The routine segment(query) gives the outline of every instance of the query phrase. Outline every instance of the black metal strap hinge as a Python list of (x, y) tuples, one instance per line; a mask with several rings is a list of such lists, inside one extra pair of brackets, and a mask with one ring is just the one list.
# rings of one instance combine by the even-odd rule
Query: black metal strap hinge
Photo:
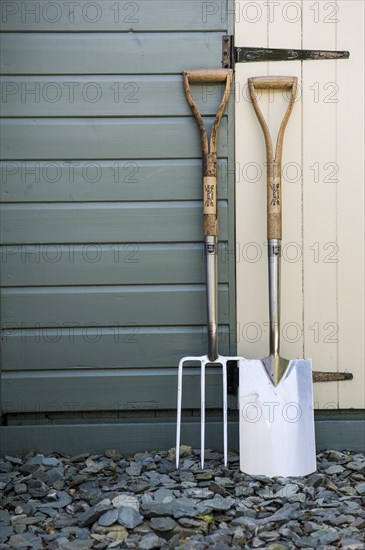
[(233, 35), (225, 35), (223, 38), (223, 49), (222, 64), (224, 68), (234, 68), (235, 63), (261, 62), (276, 61), (330, 60), (339, 59), (348, 59), (351, 54), (347, 51), (308, 50), (296, 49), (278, 49), (255, 47), (238, 47), (234, 46), (234, 39)]
[[(313, 371), (312, 376), (314, 383), (329, 382), (335, 382), (348, 381), (353, 380), (353, 374), (350, 372), (331, 372)], [(239, 378), (239, 374), (238, 365), (236, 361), (227, 361), (227, 389), (228, 395), (232, 395), (234, 396), (238, 395)]]

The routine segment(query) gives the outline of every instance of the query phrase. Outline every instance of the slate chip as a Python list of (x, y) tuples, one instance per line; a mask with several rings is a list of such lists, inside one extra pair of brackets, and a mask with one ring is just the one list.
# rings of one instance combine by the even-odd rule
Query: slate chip
[(110, 501), (104, 501), (106, 502), (101, 502), (93, 506), (81, 514), (78, 518), (78, 524), (80, 527), (84, 527), (93, 523), (98, 520), (101, 515), (108, 511), (111, 507)]
[(121, 506), (118, 510), (118, 523), (120, 524), (128, 529), (133, 529), (137, 526), (141, 524), (144, 520), (143, 516), (134, 508), (129, 506)]
[(170, 531), (174, 529), (176, 525), (176, 523), (172, 518), (168, 517), (161, 517), (157, 518), (152, 518), (151, 521), (151, 527), (155, 530), (163, 532)]
[(102, 455), (81, 454), (75, 457), (67, 457), (57, 453), (45, 456), (33, 451), (23, 458), (9, 457), (0, 460), (0, 486), (3, 490), (0, 515), (0, 550), (25, 549), (46, 550), (122, 550), (156, 549), (171, 550), (214, 550), (263, 548), (267, 550), (290, 550), (300, 548), (364, 550), (365, 514), (363, 507), (365, 488), (365, 454), (348, 451), (324, 451), (318, 454), (318, 472), (303, 478), (267, 478), (263, 476), (249, 476), (239, 472), (237, 455), (224, 468), (221, 452), (207, 451), (207, 470), (200, 470), (199, 451), (188, 447), (182, 449), (181, 469), (176, 471), (173, 459), (174, 449), (167, 452), (139, 453), (123, 459), (121, 451), (110, 449)]

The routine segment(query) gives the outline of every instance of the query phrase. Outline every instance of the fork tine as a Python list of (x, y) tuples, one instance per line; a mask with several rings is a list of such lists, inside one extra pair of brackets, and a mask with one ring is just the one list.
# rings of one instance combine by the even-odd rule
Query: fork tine
[(176, 468), (179, 468), (180, 448), (181, 423), (182, 396), (182, 384), (183, 368), (183, 364), (184, 360), (183, 359), (179, 361), (178, 374), (178, 383), (177, 406), (177, 418), (176, 441)]
[(222, 365), (223, 389), (223, 439), (224, 461), (224, 465), (227, 466), (227, 453), (228, 455), (227, 446), (227, 367), (226, 360), (222, 360)]
[(201, 364), (201, 468), (204, 469), (205, 439), (205, 361), (203, 360)]

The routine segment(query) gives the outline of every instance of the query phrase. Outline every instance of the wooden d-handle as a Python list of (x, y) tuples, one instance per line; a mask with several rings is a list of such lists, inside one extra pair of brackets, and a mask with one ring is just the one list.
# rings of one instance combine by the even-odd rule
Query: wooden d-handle
[[(248, 83), (250, 94), (254, 108), (264, 134), (266, 147), (267, 165), (267, 208), (268, 228), (267, 226), (268, 239), (276, 239), (281, 240), (282, 236), (282, 214), (281, 210), (282, 200), (281, 182), (282, 162), (282, 154), (284, 134), (290, 115), (293, 109), (297, 94), (298, 80), (296, 77), (277, 76), (266, 76), (264, 77), (256, 77), (248, 79)], [(258, 103), (256, 89), (291, 89), (291, 93), (287, 109), (282, 121), (277, 138), (276, 143), (275, 156), (274, 154), (270, 131)]]
[(293, 87), (297, 81), (297, 77), (275, 76), (267, 76), (263, 77), (253, 77), (248, 79), (250, 84), (252, 84), (254, 88), (261, 89), (284, 89)]
[(187, 76), (191, 84), (192, 83), (218, 82), (222, 82), (226, 81), (227, 77), (232, 70), (228, 69), (196, 69), (192, 70), (184, 71), (183, 74)]
[[(203, 162), (203, 202), (204, 224), (204, 234), (207, 236), (218, 236), (217, 195), (217, 137), (219, 125), (225, 109), (228, 100), (231, 87), (233, 73), (233, 69), (197, 69), (183, 72), (184, 86), (187, 100), (198, 123), (201, 137)], [(208, 82), (226, 82), (225, 91), (219, 108), (215, 118), (209, 144), (205, 125), (203, 119), (193, 98), (190, 87), (190, 83), (206, 83)]]

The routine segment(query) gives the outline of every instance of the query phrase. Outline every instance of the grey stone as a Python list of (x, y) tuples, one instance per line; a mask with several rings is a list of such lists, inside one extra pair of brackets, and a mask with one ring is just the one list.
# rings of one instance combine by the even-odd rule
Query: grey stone
[(214, 497), (214, 492), (206, 487), (193, 487), (195, 488), (190, 488), (185, 490), (185, 495), (190, 498), (199, 499), (210, 499)]
[(12, 527), (2, 524), (0, 524), (0, 544), (4, 543), (12, 534), (13, 536), (14, 531)]
[(7, 455), (5, 455), (4, 459), (12, 464), (17, 465), (22, 465), (22, 460), (18, 457), (14, 457)]
[(280, 538), (280, 536), (278, 532), (274, 531), (260, 531), (260, 533), (259, 535), (261, 540), (263, 540), (266, 542), (273, 542)]
[(190, 499), (185, 497), (180, 498), (176, 499), (167, 505), (170, 509), (170, 512), (176, 520), (181, 517), (194, 517), (198, 515), (196, 506), (196, 502), (194, 499)]
[(98, 518), (98, 524), (102, 526), (109, 526), (117, 522), (119, 513), (118, 509), (114, 508), (110, 510), (109, 510)]
[(67, 505), (71, 503), (72, 499), (70, 495), (67, 492), (63, 491), (59, 491), (61, 492), (56, 492), (54, 497), (52, 498), (48, 498), (47, 501), (42, 503), (38, 505), (38, 508), (41, 509), (44, 507), (48, 507), (52, 508), (59, 509), (66, 507)]
[(11, 522), (12, 526), (19, 525), (19, 524), (26, 525), (30, 525), (38, 523), (39, 521), (37, 518), (33, 517), (29, 517), (24, 514), (19, 515), (11, 517)]
[(194, 460), (190, 459), (183, 459), (180, 465), (180, 469), (183, 470), (187, 470), (193, 466), (197, 465), (196, 464)]
[(111, 459), (115, 462), (117, 462), (121, 460), (122, 458), (122, 454), (119, 450), (115, 449), (107, 449), (104, 454), (105, 454), (105, 456)]
[(325, 469), (324, 472), (328, 475), (333, 475), (340, 474), (345, 471), (345, 468), (340, 465), (336, 464), (338, 465), (333, 465)]
[(356, 471), (359, 471), (365, 468), (365, 460), (361, 460), (357, 462), (353, 461), (352, 461), (346, 464), (346, 468)]
[(235, 499), (231, 497), (226, 497), (226, 498), (219, 496), (221, 495), (216, 495), (213, 499), (209, 499), (204, 502), (205, 505), (209, 507), (213, 510), (222, 511), (226, 511), (230, 509), (234, 504), (235, 503)]
[(81, 528), (91, 524), (98, 520), (101, 515), (108, 511), (111, 507), (110, 501), (103, 501), (93, 506), (81, 514), (78, 518), (78, 524)]
[(152, 502), (148, 503), (145, 503), (142, 507), (142, 511), (145, 516), (149, 518), (169, 515), (171, 511), (171, 503), (159, 503)]
[(47, 485), (41, 481), (36, 479), (31, 479), (27, 481), (28, 487), (28, 491), (32, 497), (37, 498), (41, 498), (46, 496), (49, 490)]
[(185, 527), (198, 527), (201, 525), (201, 521), (191, 518), (179, 518), (178, 523)]
[(213, 474), (212, 471), (208, 470), (206, 470), (196, 475), (196, 479), (199, 481), (208, 481), (212, 479), (213, 478)]
[(134, 528), (143, 522), (144, 518), (135, 508), (128, 506), (122, 506), (117, 510), (119, 510), (118, 521), (119, 524), (129, 529), (133, 529)]
[(151, 521), (151, 527), (155, 530), (162, 532), (170, 531), (174, 529), (176, 525), (176, 523), (172, 518), (168, 517), (161, 517), (157, 518), (152, 518)]
[(141, 539), (139, 543), (139, 548), (142, 550), (150, 550), (157, 549), (161, 547), (161, 540), (158, 536), (153, 533), (149, 533), (149, 534), (144, 535)]
[(290, 483), (286, 485), (281, 489), (275, 493), (275, 497), (285, 498), (289, 498), (297, 493), (299, 489), (298, 485)]
[(353, 539), (345, 539), (340, 542), (340, 548), (344, 550), (364, 550), (364, 543), (361, 541)]
[(44, 466), (49, 467), (56, 467), (60, 465), (60, 461), (57, 459), (53, 457), (45, 457), (47, 458), (43, 458), (42, 463)]
[(24, 532), (24, 533), (10, 536), (9, 543), (13, 547), (19, 549), (32, 548), (32, 550), (42, 550), (43, 546), (42, 541), (40, 537), (30, 532)]
[(180, 458), (184, 458), (190, 456), (191, 456), (192, 452), (192, 447), (190, 446), (184, 445), (180, 445)]
[(294, 520), (299, 519), (302, 513), (291, 507), (284, 507), (273, 514), (264, 518), (259, 523), (263, 524), (282, 522), (286, 522), (290, 520)]
[(364, 482), (357, 484), (355, 487), (356, 490), (359, 495), (365, 495), (365, 482)]
[(142, 464), (134, 462), (131, 462), (129, 467), (127, 468), (126, 469), (126, 473), (131, 476), (139, 476), (141, 472), (142, 468)]
[(26, 483), (18, 483), (14, 485), (14, 490), (17, 495), (21, 495), (22, 494), (27, 493), (28, 489), (28, 487)]
[(68, 540), (67, 543), (62, 543), (64, 544), (59, 545), (59, 550), (88, 550), (93, 547), (94, 541), (95, 540), (82, 540), (76, 539), (72, 541)]
[(237, 526), (241, 526), (245, 528), (245, 530), (253, 531), (257, 528), (259, 524), (258, 520), (245, 516), (241, 516), (232, 520), (231, 525)]
[(173, 495), (172, 491), (165, 489), (161, 488), (159, 489), (153, 493), (154, 502), (159, 503), (167, 503), (173, 501), (175, 498), (174, 493)]
[(10, 524), (10, 516), (9, 512), (3, 509), (0, 509), (0, 526), (6, 526)]
[(112, 499), (112, 503), (113, 507), (118, 508), (122, 506), (128, 506), (134, 508), (138, 511), (139, 511), (139, 502), (137, 497), (130, 493), (123, 493), (119, 495), (118, 495)]
[(308, 484), (315, 488), (320, 486), (323, 485), (324, 481), (325, 481), (325, 477), (323, 474), (319, 474), (315, 473), (315, 474), (310, 475), (307, 480)]

